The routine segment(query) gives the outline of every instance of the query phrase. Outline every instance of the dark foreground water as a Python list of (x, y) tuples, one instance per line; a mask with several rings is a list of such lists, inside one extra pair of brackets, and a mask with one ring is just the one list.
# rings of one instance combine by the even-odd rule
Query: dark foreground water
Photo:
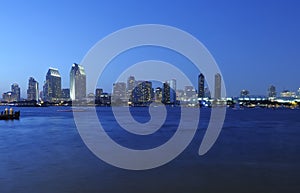
[[(300, 192), (300, 110), (276, 109), (278, 110), (262, 109), (228, 110), (224, 127), (216, 143), (210, 151), (204, 156), (198, 156), (197, 152), (207, 125), (210, 111), (206, 109), (201, 110), (201, 118), (198, 131), (190, 145), (181, 155), (171, 162), (161, 167), (145, 171), (132, 171), (116, 168), (98, 159), (84, 144), (75, 126), (72, 112), (58, 112), (67, 108), (48, 107), (50, 108), (21, 108), (21, 119), (17, 121), (0, 121), (0, 192), (5, 193), (9, 192), (14, 193), (103, 193), (146, 193), (150, 192), (177, 193), (210, 192), (214, 193), (221, 192), (236, 193), (247, 192)], [(115, 122), (109, 108), (99, 108), (99, 116), (103, 124), (107, 126), (111, 137), (125, 146), (138, 149), (144, 149), (156, 146), (172, 137), (172, 132), (178, 122), (178, 117), (169, 117), (163, 132), (159, 132), (151, 137), (140, 140), (135, 136), (129, 135), (120, 129)], [(131, 111), (137, 121), (144, 122), (150, 119), (146, 108), (135, 108)], [(176, 111), (181, 109), (174, 108), (169, 111)]]

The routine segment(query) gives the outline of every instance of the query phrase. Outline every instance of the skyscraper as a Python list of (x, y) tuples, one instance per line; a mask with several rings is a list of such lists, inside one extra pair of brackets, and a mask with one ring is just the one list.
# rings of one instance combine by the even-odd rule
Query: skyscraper
[(170, 87), (168, 83), (166, 81), (164, 84), (163, 82), (162, 97), (162, 103), (164, 104), (168, 104), (172, 103), (170, 101)]
[(205, 87), (204, 92), (205, 92), (204, 96), (208, 98), (211, 98), (211, 93), (208, 87)]
[(29, 78), (27, 93), (27, 100), (33, 100), (38, 101), (39, 99), (39, 85), (37, 81), (32, 77)]
[(20, 88), (18, 84), (16, 83), (15, 83), (11, 85), (11, 92), (14, 93), (15, 93), (15, 97), (16, 101), (20, 101)]
[(174, 79), (167, 81), (163, 84), (162, 95), (162, 103), (167, 104), (175, 104), (176, 102), (176, 80)]
[(134, 105), (140, 105), (144, 106), (145, 105), (149, 105), (152, 101), (153, 91), (152, 86), (152, 82), (148, 81), (141, 81), (140, 83), (136, 85), (137, 86), (133, 89), (132, 96), (132, 101)]
[(70, 73), (70, 96), (72, 100), (80, 100), (86, 97), (86, 76), (84, 68), (81, 65), (74, 63), (72, 66)]
[(136, 85), (135, 77), (134, 76), (130, 76), (127, 80), (127, 95), (130, 101), (132, 100), (132, 92), (134, 89)]
[(172, 79), (168, 81), (167, 82), (170, 87), (170, 103), (175, 103), (176, 101), (176, 80), (174, 79)]
[(205, 86), (204, 88), (205, 79), (204, 75), (201, 73), (198, 77), (198, 98), (204, 98), (205, 96)]
[(160, 102), (158, 103), (162, 102), (162, 88), (161, 87), (157, 87), (155, 90), (155, 102)]
[(99, 88), (98, 87), (95, 91), (95, 97), (96, 99), (100, 99), (101, 96), (103, 92), (103, 89)]
[(124, 82), (118, 82), (113, 84), (113, 92), (112, 99), (114, 103), (122, 103), (122, 102), (126, 97), (126, 83)]
[(216, 75), (215, 73), (215, 89), (214, 98), (217, 99), (221, 99), (221, 76), (218, 72)]
[(43, 88), (44, 100), (51, 102), (53, 102), (59, 100), (61, 96), (61, 77), (59, 72), (58, 69), (52, 68), (50, 67), (46, 75), (46, 80)]
[(271, 85), (268, 90), (268, 97), (272, 97), (270, 98), (276, 97), (277, 93), (276, 92), (276, 87), (272, 85)]
[(61, 97), (62, 99), (66, 101), (69, 101), (70, 99), (70, 89), (66, 88), (64, 88), (63, 90), (62, 88)]

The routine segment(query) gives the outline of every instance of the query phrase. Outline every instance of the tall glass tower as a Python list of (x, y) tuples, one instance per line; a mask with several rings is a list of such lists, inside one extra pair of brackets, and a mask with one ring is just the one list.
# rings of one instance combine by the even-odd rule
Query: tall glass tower
[(118, 83), (114, 83), (113, 86), (113, 99), (115, 103), (117, 100), (121, 100), (125, 98), (126, 98), (126, 83), (124, 82), (116, 82)]
[(167, 81), (163, 84), (162, 96), (162, 100), (164, 104), (175, 104), (176, 100), (176, 80), (174, 79)]
[(70, 96), (72, 100), (80, 100), (86, 97), (86, 76), (84, 68), (81, 65), (74, 63), (72, 66), (70, 73)]
[(130, 76), (127, 80), (127, 96), (129, 99), (129, 101), (132, 101), (132, 94), (134, 93), (132, 93), (135, 88), (136, 84), (135, 78), (134, 76)]
[(39, 99), (39, 88), (38, 88), (39, 86), (37, 81), (32, 77), (29, 78), (27, 93), (27, 99), (29, 100), (33, 100), (38, 101)]
[(271, 85), (268, 90), (268, 97), (274, 98), (274, 96), (275, 98), (277, 94), (276, 91), (276, 87), (272, 85)]
[(176, 80), (174, 79), (172, 79), (166, 82), (169, 84), (170, 88), (170, 101), (171, 103), (175, 103), (176, 101)]
[(205, 86), (204, 88), (205, 79), (204, 75), (201, 73), (198, 77), (198, 98), (204, 98), (205, 96)]
[(216, 75), (215, 73), (215, 89), (214, 98), (217, 99), (221, 99), (221, 76), (218, 72)]
[(171, 103), (170, 98), (170, 85), (166, 82), (163, 83), (162, 96), (162, 103), (165, 104), (169, 104)]
[(59, 100), (61, 96), (61, 77), (59, 72), (58, 69), (52, 68), (50, 67), (46, 75), (46, 80), (43, 88), (44, 92), (44, 98), (46, 101), (53, 102)]
[(20, 101), (20, 88), (18, 84), (16, 83), (14, 83), (13, 85), (12, 83), (11, 90), (14, 94), (15, 92), (16, 101)]

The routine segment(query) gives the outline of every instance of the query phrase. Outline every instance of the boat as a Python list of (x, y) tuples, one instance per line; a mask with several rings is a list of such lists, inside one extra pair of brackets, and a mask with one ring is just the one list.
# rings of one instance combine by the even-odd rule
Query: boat
[(17, 121), (20, 117), (20, 111), (12, 112), (12, 110), (9, 114), (6, 110), (4, 113), (2, 112), (1, 111), (0, 120), (13, 120), (17, 119)]

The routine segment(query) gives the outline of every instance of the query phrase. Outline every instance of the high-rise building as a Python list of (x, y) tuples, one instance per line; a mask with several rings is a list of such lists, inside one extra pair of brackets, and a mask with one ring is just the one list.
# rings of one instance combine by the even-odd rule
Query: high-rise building
[(10, 92), (3, 93), (2, 97), (3, 101), (9, 102), (13, 102), (17, 101), (17, 98), (16, 93), (9, 91)]
[(176, 102), (176, 80), (174, 79), (167, 81), (164, 83), (163, 82), (162, 97), (162, 102), (165, 104), (175, 104)]
[(272, 85), (271, 85), (268, 90), (268, 97), (274, 98), (274, 96), (275, 98), (277, 94), (276, 91), (276, 87)]
[(70, 100), (70, 89), (66, 88), (64, 89), (62, 89), (61, 98), (66, 101)]
[(74, 63), (72, 66), (70, 73), (70, 96), (72, 100), (81, 100), (85, 98), (86, 96), (86, 76), (84, 68), (81, 65)]
[[(193, 86), (185, 86), (184, 94), (187, 99), (191, 98), (195, 96), (196, 92)], [(203, 91), (204, 93), (204, 89), (203, 87)], [(198, 92), (198, 96), (199, 98), (199, 94)], [(203, 98), (202, 96), (201, 98)]]
[(159, 102), (158, 103), (162, 102), (162, 88), (161, 87), (157, 87), (155, 90), (155, 102)]
[(205, 86), (204, 88), (205, 79), (204, 75), (201, 73), (198, 77), (198, 98), (204, 98), (205, 96)]
[(20, 88), (18, 84), (16, 83), (15, 83), (11, 85), (11, 92), (15, 93), (15, 97), (16, 101), (20, 101)]
[(103, 92), (103, 89), (97, 88), (95, 91), (95, 97), (96, 99), (100, 99), (101, 96)]
[(214, 98), (217, 99), (221, 99), (221, 76), (218, 72), (216, 75), (215, 73), (215, 89)]
[(187, 98), (185, 90), (179, 89), (176, 90), (176, 95), (177, 99), (175, 99), (179, 101), (183, 101), (187, 100)]
[(28, 83), (27, 96), (27, 100), (33, 100), (38, 101), (39, 99), (39, 85), (37, 81), (32, 77), (30, 77)]
[(205, 89), (205, 93), (204, 96), (208, 98), (211, 98), (211, 93), (209, 88), (207, 87), (205, 87), (204, 91)]
[(53, 68), (49, 68), (49, 69), (46, 75), (46, 80), (43, 88), (44, 100), (51, 102), (53, 102), (59, 100), (61, 96), (61, 77), (59, 72), (58, 69)]
[(127, 80), (127, 96), (131, 102), (132, 99), (132, 92), (134, 89), (136, 85), (135, 77), (134, 76), (130, 76)]
[(172, 79), (166, 82), (169, 84), (170, 88), (170, 103), (175, 103), (176, 101), (176, 80), (174, 79)]
[(148, 81), (142, 81), (138, 83), (133, 90), (132, 95), (132, 101), (134, 105), (149, 105), (152, 101), (153, 95), (152, 82)]
[(124, 82), (118, 82), (113, 84), (113, 93), (112, 98), (113, 102), (117, 103), (121, 103), (126, 97), (126, 83)]
[(171, 89), (169, 84), (166, 82), (164, 84), (163, 82), (162, 97), (162, 103), (165, 104), (169, 104), (171, 103), (170, 96), (170, 89)]
[(110, 106), (111, 104), (111, 96), (107, 93), (101, 93), (101, 95), (99, 97), (95, 96), (96, 97), (95, 104), (101, 106)]

